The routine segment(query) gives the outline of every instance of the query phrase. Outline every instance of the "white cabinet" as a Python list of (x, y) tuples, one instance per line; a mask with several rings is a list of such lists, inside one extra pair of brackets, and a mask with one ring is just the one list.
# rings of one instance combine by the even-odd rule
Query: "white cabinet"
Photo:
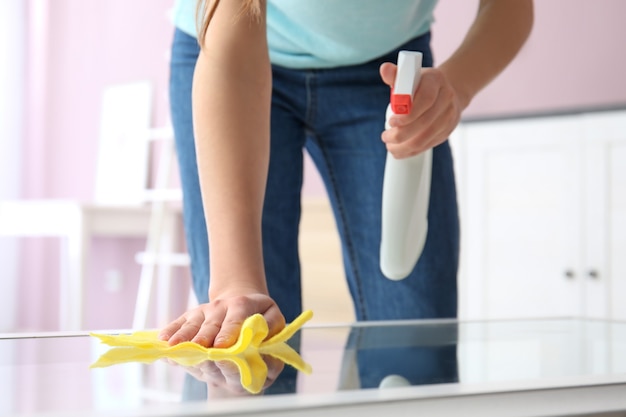
[(580, 316), (626, 318), (626, 111), (463, 123), (451, 137), (457, 168), (461, 224), (460, 318), (490, 318)]
[(583, 130), (586, 139), (584, 149), (586, 162), (585, 205), (584, 268), (583, 272), (586, 284), (585, 292), (589, 302), (585, 304), (584, 314), (594, 317), (608, 317), (618, 319), (626, 319), (626, 111), (601, 114), (590, 114), (583, 117)]

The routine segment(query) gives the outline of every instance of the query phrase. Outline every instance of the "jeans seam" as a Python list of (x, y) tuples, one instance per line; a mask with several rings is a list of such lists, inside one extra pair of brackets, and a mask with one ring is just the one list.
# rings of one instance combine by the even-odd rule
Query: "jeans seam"
[(344, 205), (342, 200), (340, 194), (336, 192), (336, 184), (337, 184), (332, 164), (329, 164), (326, 149), (322, 141), (318, 140), (318, 144), (326, 162), (328, 172), (329, 180), (332, 186), (332, 192), (336, 202), (337, 202), (337, 211), (340, 218), (346, 247), (352, 271), (355, 287), (355, 296), (358, 297), (358, 304), (354, 307), (360, 311), (360, 316), (362, 320), (367, 320), (367, 310), (364, 305), (365, 303), (365, 298), (363, 295), (363, 286), (362, 284), (357, 261), (351, 236), (350, 231), (345, 213)]
[(305, 121), (305, 127), (311, 134), (314, 130), (314, 126), (316, 113), (317, 101), (315, 87), (317, 75), (315, 71), (308, 71), (305, 76), (306, 98)]
[(361, 319), (367, 320), (367, 315), (365, 305), (365, 298), (363, 295), (363, 290), (354, 248), (349, 230), (344, 207), (340, 194), (337, 191), (337, 182), (334, 173), (333, 167), (328, 156), (326, 148), (315, 132), (314, 124), (317, 104), (317, 98), (315, 88), (317, 73), (311, 70), (306, 77), (307, 104), (306, 115), (306, 123), (309, 135), (318, 145), (327, 166), (328, 175), (332, 193), (337, 203), (337, 212), (340, 218), (343, 231), (344, 240), (351, 267), (354, 280), (355, 295), (358, 299), (358, 303), (354, 300), (354, 308), (359, 310)]

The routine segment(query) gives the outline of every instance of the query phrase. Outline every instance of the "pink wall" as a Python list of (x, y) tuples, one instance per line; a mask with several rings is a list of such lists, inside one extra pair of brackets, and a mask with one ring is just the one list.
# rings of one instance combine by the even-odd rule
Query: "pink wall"
[[(479, 95), (466, 111), (466, 116), (484, 116), (547, 111), (603, 106), (626, 105), (626, 84), (622, 79), (626, 69), (626, 54), (622, 53), (626, 32), (622, 17), (626, 15), (626, 2), (619, 0), (535, 0), (535, 23), (531, 37), (513, 64)], [(438, 62), (449, 56), (469, 26), (478, 0), (466, 0), (459, 2), (440, 0), (440, 6), (436, 15), (437, 21), (433, 29), (433, 38), (435, 57)]]
[[(88, 201), (92, 198), (95, 181), (101, 98), (104, 88), (110, 85), (143, 80), (152, 81), (155, 91), (153, 126), (163, 126), (168, 120), (167, 81), (169, 48), (173, 29), (167, 15), (173, 0), (106, 0), (28, 0), (29, 45), (26, 134), (23, 143), (25, 159), (23, 165), (24, 186), (21, 193), (24, 198), (64, 198)], [(144, 241), (140, 239), (109, 239), (99, 238), (92, 242), (93, 262), (90, 268), (90, 279), (85, 292), (87, 309), (86, 322), (89, 328), (129, 327), (140, 269), (133, 260), (135, 253), (143, 249)], [(22, 240), (22, 264), (19, 283), (22, 310), (19, 315), (18, 329), (39, 330), (55, 329), (58, 323), (59, 243), (56, 239), (29, 239)], [(117, 293), (106, 292), (104, 279), (106, 272), (112, 269), (119, 270), (125, 278), (121, 291)]]
[[(160, 126), (168, 120), (167, 85), (167, 56), (172, 30), (166, 14), (173, 0), (53, 0), (30, 0), (31, 22), (37, 11), (43, 20), (38, 24), (41, 34), (30, 37), (28, 54), (31, 65), (28, 73), (30, 89), (26, 93), (29, 106), (26, 124), (23, 196), (27, 198), (69, 198), (89, 200), (93, 194), (100, 103), (103, 87), (112, 84), (147, 79), (155, 83), (154, 125)], [(626, 3), (621, 0), (537, 0), (535, 27), (531, 38), (516, 61), (467, 108), (466, 117), (486, 116), (626, 104), (626, 85), (621, 78), (626, 71), (626, 57), (622, 50), (626, 29), (621, 21), (626, 12)], [(121, 293), (109, 294), (103, 291), (103, 274), (109, 268), (120, 268), (127, 276), (136, 277), (139, 269), (132, 261), (132, 255), (143, 246), (141, 241), (104, 239), (94, 242), (94, 252), (98, 254), (92, 267), (92, 278), (88, 291), (91, 308), (87, 313), (89, 328), (130, 326), (129, 313), (135, 290), (130, 279)], [(58, 300), (53, 296), (59, 277), (55, 275), (58, 244), (49, 240), (36, 240), (24, 244), (24, 262), (20, 280), (20, 305), (26, 306), (20, 313), (19, 328), (46, 330), (55, 328)], [(474, 14), (478, 0), (449, 1), (440, 0), (433, 32), (435, 60), (442, 62), (460, 41)], [(308, 163), (305, 190), (306, 196), (324, 196), (320, 181)]]
[[(104, 88), (109, 85), (142, 80), (153, 81), (156, 91), (154, 114), (155, 126), (167, 121), (167, 56), (172, 30), (166, 14), (172, 0), (109, 0), (105, 1), (55, 0), (48, 9), (46, 37), (40, 45), (44, 50), (32, 51), (33, 55), (46, 57), (45, 65), (34, 75), (45, 81), (36, 94), (44, 97), (45, 103), (38, 132), (28, 138), (30, 151), (45, 156), (43, 163), (44, 175), (36, 175), (32, 182), (40, 181), (43, 185), (38, 187), (33, 184), (24, 190), (24, 197), (67, 198), (91, 199), (93, 193), (101, 98)], [(26, 159), (26, 173), (42, 173)]]

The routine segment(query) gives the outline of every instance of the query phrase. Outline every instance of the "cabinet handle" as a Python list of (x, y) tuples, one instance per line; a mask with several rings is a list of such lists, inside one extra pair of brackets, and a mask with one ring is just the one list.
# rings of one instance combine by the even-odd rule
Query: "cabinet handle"
[(568, 269), (564, 272), (565, 277), (569, 279), (573, 279), (575, 276), (574, 270)]
[(599, 274), (597, 270), (593, 269), (592, 269), (588, 271), (588, 274), (589, 278), (593, 279), (597, 279), (599, 278)]

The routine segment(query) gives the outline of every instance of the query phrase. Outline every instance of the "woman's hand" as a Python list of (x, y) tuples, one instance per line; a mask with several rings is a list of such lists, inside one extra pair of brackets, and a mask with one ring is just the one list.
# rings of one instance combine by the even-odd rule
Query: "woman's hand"
[[(395, 158), (400, 159), (413, 156), (438, 145), (446, 140), (451, 132), (455, 129), (460, 119), (461, 112), (464, 107), (462, 99), (457, 93), (443, 71), (436, 68), (422, 68), (420, 83), (414, 95), (412, 108), (410, 113), (406, 115), (395, 115), (388, 121), (391, 127), (382, 133), (382, 139), (388, 150)], [(397, 69), (397, 65), (386, 63), (380, 66), (380, 73), (384, 82), (390, 86), (394, 85)]]
[[(533, 0), (480, 0), (476, 16), (463, 41), (450, 57), (436, 68), (423, 68), (420, 82), (413, 99), (413, 106), (410, 114), (394, 116), (390, 121), (391, 127), (382, 134), (382, 138), (391, 154), (397, 158), (405, 158), (417, 154), (444, 142), (459, 122), (461, 113), (469, 104), (473, 97), (507, 67), (517, 54), (529, 35), (533, 24)], [(380, 69), (381, 77), (386, 84), (393, 86), (396, 74), (396, 66), (390, 63), (384, 63)]]
[(255, 292), (241, 292), (233, 294), (224, 294), (215, 298), (209, 303), (201, 305), (185, 313), (177, 319), (163, 328), (159, 335), (159, 339), (168, 341), (171, 346), (186, 341), (192, 341), (206, 347), (213, 347), (224, 348), (232, 346), (237, 340), (243, 323), (245, 319), (257, 313), (263, 314), (268, 324), (269, 330), (268, 338), (280, 332), (285, 326), (285, 319), (275, 302), (266, 294)]

